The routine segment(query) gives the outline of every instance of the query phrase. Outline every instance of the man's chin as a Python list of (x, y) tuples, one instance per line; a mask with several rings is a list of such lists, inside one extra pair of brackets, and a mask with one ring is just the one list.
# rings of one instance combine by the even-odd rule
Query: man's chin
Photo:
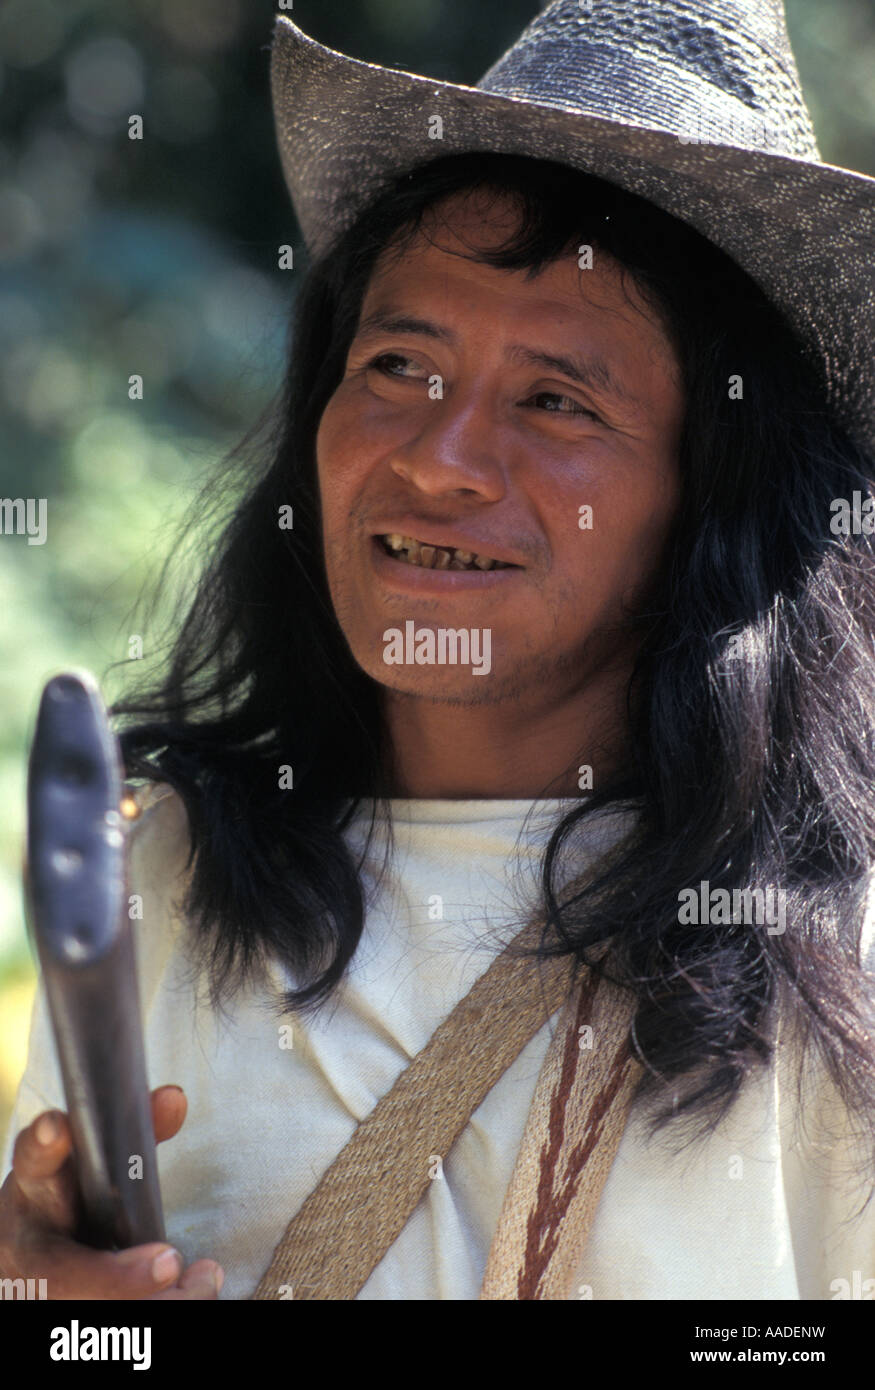
[(436, 670), (401, 668), (373, 668), (368, 668), (368, 674), (391, 695), (406, 697), (436, 704), (468, 706), (496, 703), (503, 698), (500, 689), (503, 683), (494, 670), (480, 676), (472, 674), (471, 669), (464, 670), (443, 668)]
[(482, 701), (485, 692), (498, 684), (492, 628), (482, 627), (444, 627), (407, 619), (379, 629), (371, 641), (351, 647), (355, 658), (365, 671), (380, 684), (398, 692), (434, 700), (452, 699), (470, 703)]

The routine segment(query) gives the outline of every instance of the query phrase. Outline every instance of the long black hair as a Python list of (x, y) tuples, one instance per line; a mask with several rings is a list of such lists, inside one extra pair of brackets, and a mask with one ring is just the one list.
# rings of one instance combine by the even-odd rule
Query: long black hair
[[(320, 1007), (340, 982), (361, 936), (366, 911), (360, 869), (343, 833), (362, 800), (389, 820), (390, 756), (378, 685), (356, 664), (334, 614), (324, 569), (314, 445), (321, 413), (341, 379), (370, 274), (388, 244), (403, 249), (435, 201), (474, 187), (516, 200), (520, 223), (503, 247), (470, 251), (473, 259), (534, 275), (570, 247), (589, 243), (613, 256), (661, 318), (683, 369), (686, 415), (680, 450), (682, 498), (658, 587), (646, 615), (628, 699), (630, 755), (622, 770), (558, 821), (543, 860), (544, 953), (566, 953), (587, 964), (611, 941), (610, 971), (639, 998), (633, 1042), (646, 1068), (639, 1095), (655, 1101), (655, 1124), (684, 1115), (697, 1132), (715, 1124), (735, 1099), (747, 1072), (772, 1054), (771, 1005), (785, 994), (851, 1110), (874, 1122), (875, 1072), (870, 983), (858, 957), (867, 889), (875, 859), (875, 561), (871, 536), (832, 533), (833, 499), (872, 495), (873, 461), (828, 409), (821, 367), (750, 278), (692, 228), (607, 182), (542, 160), (480, 154), (438, 158), (389, 183), (330, 253), (309, 268), (295, 305), (287, 373), (273, 413), (234, 451), (207, 498), (219, 527), (193, 599), (173, 630), (165, 671), (117, 704), (128, 776), (171, 783), (189, 812), (192, 878), (184, 908), (215, 1004), (273, 957), (296, 980), (277, 1007), (305, 1011)], [(634, 813), (635, 834), (583, 892), (557, 892), (559, 862), (573, 856), (576, 827), (617, 807)], [(786, 931), (736, 921), (682, 924), (679, 891), (713, 889), (781, 890), (786, 904)], [(277, 524), (283, 507), (293, 507), (291, 530)], [(729, 378), (741, 378), (743, 398), (734, 400)]]

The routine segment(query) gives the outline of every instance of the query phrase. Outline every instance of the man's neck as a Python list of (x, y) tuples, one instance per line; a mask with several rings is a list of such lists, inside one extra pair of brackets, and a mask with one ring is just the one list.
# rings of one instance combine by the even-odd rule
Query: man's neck
[(520, 701), (499, 704), (446, 705), (389, 690), (384, 708), (393, 752), (394, 777), (391, 794), (404, 798), (447, 799), (500, 799), (579, 798), (599, 789), (622, 760), (623, 742), (616, 732), (618, 725), (616, 692), (590, 691), (582, 698), (546, 706), (542, 698), (536, 711)]

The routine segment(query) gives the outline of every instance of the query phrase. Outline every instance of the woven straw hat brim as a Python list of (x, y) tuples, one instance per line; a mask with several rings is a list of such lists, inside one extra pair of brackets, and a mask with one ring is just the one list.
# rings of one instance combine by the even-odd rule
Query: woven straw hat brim
[[(274, 30), (271, 77), (276, 132), (284, 175), (308, 250), (315, 258), (326, 253), (388, 179), (437, 156), (478, 150), (521, 155), (559, 162), (599, 176), (646, 199), (689, 224), (733, 258), (785, 315), (810, 352), (824, 363), (829, 400), (836, 415), (864, 446), (875, 450), (875, 369), (871, 349), (875, 314), (875, 178), (793, 156), (723, 144), (684, 144), (675, 132), (520, 99), (363, 62), (319, 44), (281, 15)], [(443, 139), (429, 139), (429, 117), (442, 117)]]

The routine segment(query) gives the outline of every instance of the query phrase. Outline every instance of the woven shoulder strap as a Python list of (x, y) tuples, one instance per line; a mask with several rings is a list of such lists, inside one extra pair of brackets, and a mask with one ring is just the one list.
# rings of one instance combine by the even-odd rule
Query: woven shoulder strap
[[(481, 976), (356, 1131), (289, 1224), (252, 1298), (262, 1300), (352, 1300), (400, 1233), (427, 1188), (435, 1154), (446, 1157), (474, 1111), (531, 1038), (569, 998), (572, 968), (567, 956), (538, 961), (518, 955), (518, 947), (538, 945), (542, 923), (530, 922)], [(565, 1030), (560, 1029), (553, 1039), (541, 1074), (526, 1133), (529, 1148), (537, 1139), (531, 1117), (544, 1111), (539, 1096), (546, 1086), (553, 1087), (556, 1056), (565, 1055)], [(506, 1203), (495, 1239), (515, 1250), (519, 1242), (514, 1210)], [(556, 1295), (507, 1291), (504, 1283), (495, 1279), (495, 1260), (490, 1256), (491, 1288), (483, 1297), (536, 1297)], [(616, 1039), (627, 1040), (631, 1014), (626, 1006), (613, 1021)], [(570, 1079), (580, 1088), (583, 1076), (566, 1065), (558, 1073), (561, 1085)], [(520, 1161), (529, 1151), (524, 1140), (514, 1180), (530, 1178), (531, 1163), (520, 1178)], [(575, 1056), (579, 1055), (576, 1026), (579, 1006), (573, 1010)], [(619, 1105), (608, 1138), (618, 1143), (617, 1121)], [(598, 1125), (592, 1132), (593, 1146), (606, 1134)], [(578, 1219), (575, 1235), (583, 1236)], [(593, 988), (584, 997), (591, 1004)]]
[(570, 965), (567, 957), (537, 962), (516, 952), (519, 946), (537, 946), (541, 933), (540, 923), (529, 923), (488, 967), (358, 1128), (291, 1221), (253, 1297), (257, 1299), (353, 1299), (405, 1225), (429, 1183), (435, 1154), (445, 1158), (475, 1109), (525, 1045), (562, 1005), (570, 985)]

